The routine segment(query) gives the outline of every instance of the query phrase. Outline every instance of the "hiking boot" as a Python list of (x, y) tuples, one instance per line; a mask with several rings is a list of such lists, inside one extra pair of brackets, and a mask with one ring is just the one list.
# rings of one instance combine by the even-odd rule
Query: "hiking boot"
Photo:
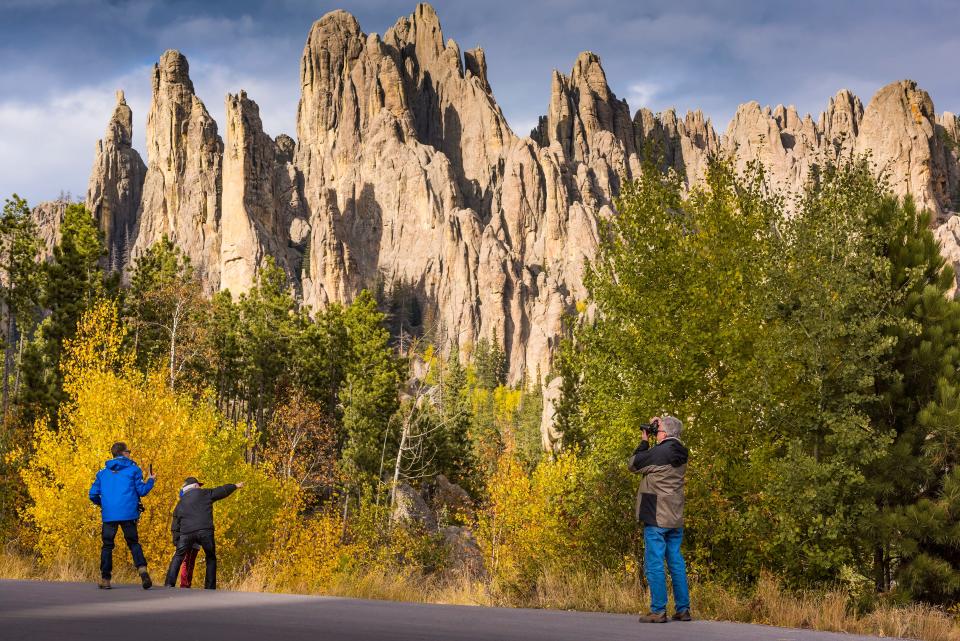
[(147, 566), (140, 566), (137, 570), (141, 579), (143, 589), (147, 590), (151, 588), (153, 584), (151, 579), (147, 571)]
[(675, 612), (672, 616), (672, 620), (677, 621), (692, 621), (690, 611), (687, 609)]
[(110, 579), (102, 578), (98, 582), (98, 588), (100, 589), (107, 590), (112, 589), (111, 586)]
[(659, 613), (650, 612), (649, 614), (643, 615), (639, 617), (639, 622), (644, 623), (668, 623), (668, 618), (665, 612)]

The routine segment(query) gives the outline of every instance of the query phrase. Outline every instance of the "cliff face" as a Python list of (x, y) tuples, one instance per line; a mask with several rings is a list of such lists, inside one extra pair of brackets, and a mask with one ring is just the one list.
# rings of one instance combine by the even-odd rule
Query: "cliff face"
[(289, 274), (299, 274), (304, 249), (306, 222), (298, 184), (298, 174), (293, 164), (294, 142), (287, 136), (282, 135), (275, 141), (263, 132), (258, 106), (242, 91), (237, 95), (228, 95), (226, 99), (226, 146), (223, 159), (222, 206), (220, 221), (219, 286), (236, 294), (246, 291), (254, 280), (257, 269), (269, 255)]
[(151, 245), (166, 235), (185, 252), (206, 283), (208, 291), (216, 291), (220, 281), (219, 259), (221, 230), (221, 194), (223, 143), (217, 132), (217, 125), (207, 111), (202, 101), (195, 95), (186, 58), (177, 51), (170, 50), (164, 53), (153, 69), (153, 91), (151, 107), (147, 119), (147, 149), (148, 165), (138, 212), (138, 228), (131, 258), (135, 258)]
[(96, 155), (87, 193), (86, 206), (93, 214), (103, 232), (108, 251), (108, 267), (120, 271), (128, 260), (136, 235), (137, 211), (140, 202), (146, 172), (146, 168), (138, 152), (132, 148), (132, 111), (125, 101), (123, 92), (118, 90), (116, 107), (107, 127), (105, 137), (97, 142)]
[(268, 255), (285, 270), (305, 302), (315, 307), (351, 300), (363, 288), (400, 286), (417, 297), (424, 314), (423, 326), (447, 346), (467, 351), (479, 338), (496, 339), (507, 352), (512, 383), (548, 374), (563, 319), (585, 297), (584, 264), (596, 254), (598, 219), (615, 214), (611, 206), (623, 178), (638, 175), (641, 155), (651, 150), (692, 185), (703, 177), (710, 156), (727, 155), (740, 167), (757, 158), (764, 163), (772, 182), (789, 193), (802, 189), (816, 163), (869, 152), (878, 173), (886, 176), (895, 194), (911, 194), (935, 214), (945, 255), (960, 262), (960, 172), (960, 122), (949, 112), (937, 116), (929, 96), (909, 80), (882, 87), (866, 107), (848, 91), (837, 92), (817, 119), (782, 106), (741, 105), (722, 136), (699, 110), (685, 114), (631, 110), (609, 87), (598, 56), (586, 51), (577, 58), (569, 75), (554, 72), (546, 113), (528, 138), (512, 133), (494, 97), (482, 48), (463, 52), (453, 40), (445, 41), (438, 18), (430, 5), (420, 5), (381, 36), (364, 34), (355, 18), (342, 10), (329, 13), (311, 27), (300, 63), (302, 91), (297, 113), (297, 142), (282, 134), (273, 140), (263, 130), (256, 104), (242, 92), (226, 97), (225, 145), (190, 81), (186, 59), (176, 51), (165, 52), (154, 69), (153, 100), (148, 117), (148, 164), (145, 170), (130, 145), (130, 109), (120, 100), (97, 154), (88, 202), (109, 235), (114, 262), (128, 261), (165, 233), (176, 241), (198, 266), (209, 290), (244, 291)]

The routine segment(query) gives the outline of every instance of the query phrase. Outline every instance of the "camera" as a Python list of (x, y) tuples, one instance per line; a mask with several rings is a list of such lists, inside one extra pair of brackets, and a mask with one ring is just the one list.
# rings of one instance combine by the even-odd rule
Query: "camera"
[(659, 429), (659, 419), (655, 419), (650, 423), (645, 423), (640, 425), (641, 430), (649, 437), (655, 437)]

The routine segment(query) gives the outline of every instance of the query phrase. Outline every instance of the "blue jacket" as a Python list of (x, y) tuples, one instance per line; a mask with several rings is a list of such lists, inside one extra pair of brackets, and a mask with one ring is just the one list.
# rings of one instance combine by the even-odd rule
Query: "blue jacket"
[(101, 507), (103, 522), (135, 520), (139, 518), (138, 504), (140, 497), (146, 496), (154, 486), (154, 479), (142, 482), (143, 473), (133, 460), (123, 457), (117, 457), (106, 462), (105, 468), (99, 471), (89, 491), (90, 500)]

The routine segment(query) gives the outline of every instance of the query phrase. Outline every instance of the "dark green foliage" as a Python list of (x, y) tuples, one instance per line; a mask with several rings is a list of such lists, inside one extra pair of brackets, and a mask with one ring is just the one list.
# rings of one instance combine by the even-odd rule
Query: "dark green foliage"
[[(694, 452), (688, 480), (687, 530), (692, 560), (699, 572), (737, 581), (754, 579), (763, 567), (799, 586), (834, 583), (840, 576), (855, 586), (872, 575), (881, 589), (889, 588), (891, 575), (916, 597), (943, 602), (955, 598), (958, 542), (953, 496), (954, 447), (960, 443), (959, 399), (960, 318), (957, 303), (944, 296), (954, 277), (944, 265), (926, 218), (910, 202), (887, 197), (864, 162), (823, 169), (789, 210), (765, 191), (763, 174), (756, 166), (738, 178), (728, 166), (715, 162), (702, 188), (685, 197), (676, 178), (647, 167), (638, 181), (625, 185), (616, 216), (604, 226), (601, 250), (587, 281), (598, 313), (557, 356), (565, 393), (557, 408), (566, 443), (581, 448), (595, 466), (606, 496), (629, 502), (633, 487), (607, 463), (627, 455), (638, 440), (637, 425), (659, 411), (668, 410), (685, 419), (684, 439)], [(631, 518), (607, 521), (599, 531), (609, 545), (629, 553)], [(605, 522), (586, 505), (585, 521)]]
[(124, 314), (131, 331), (128, 336), (140, 367), (145, 370), (152, 367), (162, 366), (168, 373), (168, 379), (173, 386), (184, 372), (195, 382), (206, 378), (210, 351), (207, 330), (210, 313), (210, 305), (203, 295), (202, 286), (187, 257), (165, 236), (135, 261), (130, 287), (125, 298)]
[(398, 394), (405, 366), (403, 360), (398, 358), (390, 346), (390, 335), (385, 326), (385, 317), (378, 309), (374, 296), (365, 289), (346, 310), (344, 319), (348, 341), (346, 376), (338, 397), (343, 406), (343, 429), (344, 433), (343, 462), (347, 475), (355, 482), (366, 482), (376, 480), (381, 472), (381, 462), (383, 455), (383, 443), (387, 435), (389, 421), (399, 407)]
[(478, 340), (473, 357), (473, 362), (479, 384), (487, 389), (493, 389), (500, 385), (505, 385), (509, 366), (507, 362), (505, 353), (495, 336), (492, 342), (484, 338)]
[(475, 474), (475, 464), (469, 436), (471, 421), (473, 420), (467, 371), (461, 364), (457, 350), (453, 349), (446, 363), (437, 357), (438, 372), (435, 379), (441, 390), (437, 410), (441, 427), (436, 467), (444, 472), (452, 482), (462, 485), (467, 491), (475, 494), (481, 485), (481, 480)]
[(44, 286), (44, 271), (38, 259), (43, 249), (43, 242), (40, 238), (26, 201), (15, 194), (6, 200), (0, 220), (0, 265), (2, 272), (2, 297), (6, 312), (4, 333), (3, 400), (3, 415), (8, 411), (11, 386), (14, 395), (18, 395), (22, 357), (25, 344), (39, 322), (41, 294)]
[(101, 267), (102, 258), (107, 255), (102, 236), (89, 212), (81, 204), (69, 204), (66, 209), (61, 227), (61, 241), (54, 247), (52, 260), (45, 265), (44, 289), (41, 298), (41, 305), (49, 313), (41, 324), (36, 337), (25, 350), (22, 382), (19, 401), (27, 411), (28, 418), (45, 413), (54, 418), (55, 410), (63, 399), (62, 378), (59, 365), (63, 342), (73, 337), (79, 317), (99, 297), (114, 293), (118, 280), (114, 277), (106, 277)]
[(289, 379), (294, 343), (306, 320), (300, 312), (287, 284), (285, 273), (268, 257), (264, 265), (259, 271), (253, 287), (241, 296), (237, 304), (239, 316), (237, 338), (241, 367), (240, 374), (242, 394), (246, 401), (246, 420), (257, 428), (262, 437), (273, 412), (280, 400), (280, 391), (291, 383)]

